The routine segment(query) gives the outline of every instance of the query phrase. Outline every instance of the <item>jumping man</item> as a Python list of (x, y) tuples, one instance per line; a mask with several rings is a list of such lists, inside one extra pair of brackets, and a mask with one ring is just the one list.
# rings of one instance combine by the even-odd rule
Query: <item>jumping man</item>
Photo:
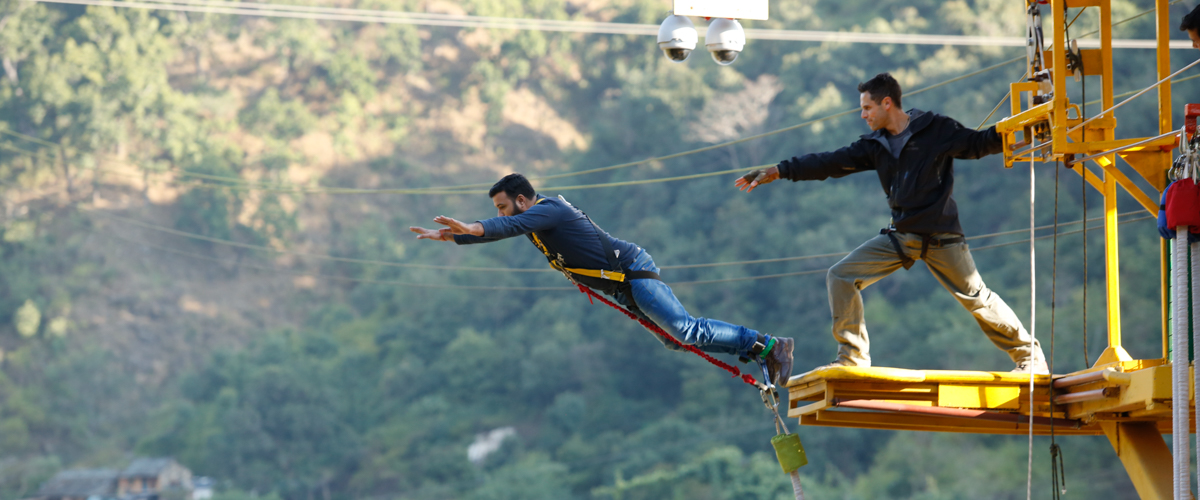
[(903, 267), (908, 270), (916, 259), (923, 260), (935, 277), (974, 317), (988, 338), (1017, 364), (1015, 372), (1049, 373), (1039, 343), (1032, 339), (1010, 307), (985, 285), (977, 270), (964, 239), (953, 195), (953, 159), (976, 159), (1003, 151), (1002, 140), (993, 127), (982, 131), (969, 130), (951, 118), (919, 110), (902, 111), (900, 85), (890, 74), (883, 73), (859, 85), (861, 116), (873, 132), (836, 151), (794, 157), (768, 169), (756, 170), (736, 180), (734, 186), (747, 191), (782, 178), (796, 181), (835, 178), (874, 169), (879, 177), (892, 211), (892, 223), (829, 269), (826, 277), (833, 322), (833, 335), (839, 344), (838, 358), (830, 366), (870, 366), (871, 360), (861, 290)]
[[(488, 192), (500, 216), (466, 224), (450, 217), (438, 216), (433, 221), (447, 227), (439, 229), (410, 228), (421, 239), (452, 241), (459, 245), (490, 242), (525, 234), (547, 257), (552, 267), (562, 272), (570, 280), (611, 296), (619, 303), (640, 317), (652, 322), (687, 345), (693, 345), (705, 352), (734, 354), (765, 362), (772, 380), (781, 385), (785, 383), (791, 372), (793, 339), (765, 335), (744, 327), (711, 319), (691, 317), (660, 277), (651, 255), (637, 245), (611, 237), (582, 212), (563, 200), (538, 196), (528, 180), (520, 174), (514, 173), (501, 178)], [(675, 344), (659, 338), (668, 349), (680, 350)]]

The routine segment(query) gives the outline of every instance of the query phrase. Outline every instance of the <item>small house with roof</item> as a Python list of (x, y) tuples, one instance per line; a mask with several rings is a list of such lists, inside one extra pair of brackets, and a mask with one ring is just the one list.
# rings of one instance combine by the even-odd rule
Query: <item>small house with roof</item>
[(139, 458), (134, 460), (122, 471), (117, 479), (116, 493), (119, 498), (147, 498), (151, 500), (157, 500), (160, 493), (171, 491), (185, 491), (190, 492), (193, 488), (191, 471), (170, 458)]
[(95, 498), (110, 498), (115, 496), (118, 471), (111, 469), (76, 469), (59, 472), (40, 487), (36, 494), (36, 498), (43, 500), (87, 500)]
[[(123, 469), (77, 469), (62, 471), (43, 484), (31, 500), (167, 500), (192, 498), (194, 488), (191, 471), (170, 458), (136, 458)], [(211, 485), (204, 491), (211, 497)]]

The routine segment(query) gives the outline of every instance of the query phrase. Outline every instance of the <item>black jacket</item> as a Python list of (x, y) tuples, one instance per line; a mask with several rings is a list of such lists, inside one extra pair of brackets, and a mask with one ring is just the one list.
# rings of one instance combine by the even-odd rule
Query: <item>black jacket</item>
[(953, 119), (933, 113), (913, 109), (908, 111), (912, 134), (897, 160), (891, 153), (886, 128), (862, 136), (849, 146), (830, 152), (810, 154), (785, 160), (778, 165), (780, 177), (794, 181), (836, 178), (862, 171), (875, 170), (888, 199), (896, 231), (921, 234), (945, 233), (964, 234), (958, 219), (956, 203), (951, 197), (953, 189), (953, 159), (976, 159), (1002, 151), (1002, 140), (993, 127), (982, 131), (969, 130)]

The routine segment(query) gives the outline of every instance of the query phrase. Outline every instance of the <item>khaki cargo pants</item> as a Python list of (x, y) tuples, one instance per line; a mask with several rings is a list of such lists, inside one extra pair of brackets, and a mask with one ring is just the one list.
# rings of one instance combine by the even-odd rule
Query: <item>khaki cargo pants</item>
[[(986, 287), (976, 268), (966, 243), (962, 242), (939, 248), (929, 247), (925, 257), (921, 259), (922, 235), (895, 232), (895, 236), (910, 259), (924, 261), (935, 278), (972, 314), (987, 337), (1016, 363), (1029, 360), (1031, 355), (1030, 336), (1010, 307), (997, 295)], [(827, 274), (827, 284), (833, 321), (833, 335), (839, 344), (838, 363), (856, 366), (870, 366), (869, 338), (864, 318), (864, 310), (861, 290), (901, 268), (902, 263), (890, 238), (881, 234), (861, 245), (832, 267)], [(1035, 359), (1043, 359), (1040, 345), (1035, 341), (1032, 349)], [(952, 234), (934, 234), (934, 239), (956, 237)]]

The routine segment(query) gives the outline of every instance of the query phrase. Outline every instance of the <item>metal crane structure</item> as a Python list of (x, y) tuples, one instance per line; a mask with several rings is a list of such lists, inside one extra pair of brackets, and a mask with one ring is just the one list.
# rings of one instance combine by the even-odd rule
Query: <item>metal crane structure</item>
[[(1134, 360), (1122, 346), (1117, 211), (1118, 186), (1127, 192), (1152, 214), (1159, 214), (1158, 193), (1146, 192), (1116, 166), (1118, 156), (1159, 193), (1166, 188), (1178, 131), (1172, 127), (1168, 0), (1155, 0), (1157, 83), (1134, 96), (1156, 89), (1159, 136), (1117, 140), (1113, 86), (1111, 0), (1049, 0), (1048, 50), (1042, 46), (1041, 6), (1034, 0), (1025, 4), (1029, 19), (1028, 80), (1011, 84), (1012, 116), (999, 122), (996, 129), (1004, 138), (1006, 167), (1023, 162), (1062, 162), (1103, 196), (1107, 319), (1107, 347), (1090, 369), (1054, 376), (998, 372), (919, 370), (845, 367), (826, 368), (792, 377), (788, 383), (787, 417), (798, 418), (801, 425), (944, 432), (1014, 434), (1050, 434), (1107, 436), (1142, 499), (1172, 498), (1172, 454), (1162, 436), (1172, 432), (1172, 373), (1168, 309), (1170, 284), (1169, 259), (1170, 242), (1162, 241), (1162, 358)], [(1080, 49), (1066, 38), (1065, 22), (1068, 9), (1087, 9), (1099, 12), (1099, 49)], [(1083, 117), (1081, 106), (1068, 100), (1067, 76), (1100, 76), (1103, 112), (1092, 117)], [(1188, 413), (1194, 421), (1194, 388), (1186, 395)], [(1180, 361), (1187, 364), (1186, 348)]]

